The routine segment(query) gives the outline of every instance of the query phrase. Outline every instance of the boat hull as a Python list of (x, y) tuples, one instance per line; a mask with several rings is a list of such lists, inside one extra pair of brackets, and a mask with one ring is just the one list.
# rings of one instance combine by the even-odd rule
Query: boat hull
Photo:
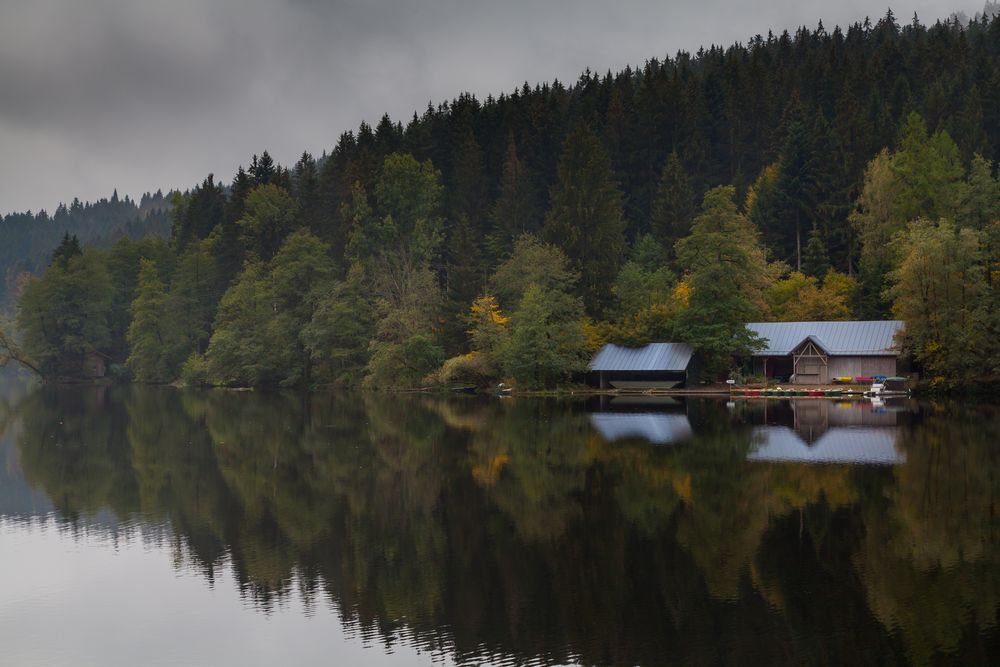
[(610, 382), (611, 386), (617, 389), (637, 390), (658, 389), (671, 389), (682, 383), (679, 381), (636, 381), (612, 380)]

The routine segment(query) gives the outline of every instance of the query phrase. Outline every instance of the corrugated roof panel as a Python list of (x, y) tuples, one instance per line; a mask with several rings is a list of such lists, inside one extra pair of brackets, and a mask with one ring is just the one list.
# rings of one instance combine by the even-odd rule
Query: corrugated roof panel
[(849, 322), (784, 322), (750, 323), (746, 326), (757, 335), (767, 340), (765, 348), (756, 352), (754, 356), (782, 356), (790, 354), (808, 337), (812, 337), (831, 355), (889, 355), (897, 353), (894, 337), (903, 327), (903, 321), (851, 321)]
[(605, 345), (595, 356), (590, 364), (590, 370), (599, 371), (671, 371), (676, 372), (686, 370), (694, 350), (689, 345), (682, 343), (652, 343), (640, 348), (631, 348), (610, 344)]

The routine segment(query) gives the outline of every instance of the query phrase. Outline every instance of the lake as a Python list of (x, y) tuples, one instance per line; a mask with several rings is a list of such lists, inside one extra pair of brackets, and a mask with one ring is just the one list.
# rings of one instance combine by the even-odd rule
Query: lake
[(991, 406), (906, 401), (750, 400), (595, 397), (585, 400), (334, 393), (309, 395), (132, 387), (13, 387), (0, 391), (0, 664), (21, 666), (228, 665), (778, 665), (991, 664), (1000, 654), (997, 629), (1000, 589), (1000, 410)]

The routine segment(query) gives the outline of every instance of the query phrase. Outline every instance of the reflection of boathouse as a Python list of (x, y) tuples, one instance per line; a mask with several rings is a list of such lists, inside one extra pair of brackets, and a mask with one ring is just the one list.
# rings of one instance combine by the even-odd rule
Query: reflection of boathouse
[(689, 345), (682, 343), (651, 343), (643, 347), (632, 348), (611, 344), (605, 345), (591, 361), (588, 374), (591, 380), (602, 388), (613, 387), (617, 389), (666, 389), (676, 387), (686, 382), (693, 351)]
[(595, 413), (590, 415), (591, 423), (606, 441), (613, 442), (618, 440), (635, 439), (642, 439), (654, 444), (670, 444), (689, 439), (693, 433), (686, 414), (642, 413), (608, 413)]
[(600, 396), (600, 411), (592, 413), (590, 417), (591, 424), (607, 442), (635, 439), (644, 440), (652, 444), (671, 444), (688, 440), (692, 435), (692, 428), (682, 403), (671, 397), (633, 394), (620, 396)]
[(854, 321), (850, 322), (785, 322), (751, 323), (746, 327), (766, 342), (765, 347), (753, 354), (753, 369), (755, 374), (800, 384), (826, 384), (838, 377), (854, 377), (893, 376), (897, 374), (898, 351), (894, 339), (903, 326), (902, 321)]
[(758, 461), (782, 461), (812, 463), (845, 463), (883, 465), (899, 464), (905, 461), (905, 456), (896, 448), (898, 413), (875, 408), (872, 403), (865, 401), (839, 403), (825, 400), (802, 400), (773, 403), (762, 400), (761, 410), (755, 412), (753, 434), (755, 446), (748, 459)]

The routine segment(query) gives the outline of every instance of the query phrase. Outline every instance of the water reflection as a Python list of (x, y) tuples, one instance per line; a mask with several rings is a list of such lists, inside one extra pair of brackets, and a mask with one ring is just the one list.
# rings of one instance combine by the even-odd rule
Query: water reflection
[(632, 439), (642, 439), (654, 444), (671, 444), (689, 439), (692, 435), (692, 429), (682, 402), (676, 398), (665, 396), (640, 395), (634, 396), (604, 396), (598, 398), (600, 409), (590, 415), (591, 425), (606, 441), (614, 441)]
[(900, 430), (897, 425), (906, 419), (905, 403), (902, 399), (895, 402), (890, 412), (883, 403), (876, 405), (866, 400), (836, 401), (822, 399), (790, 401), (748, 401), (757, 446), (748, 458), (759, 461), (788, 461), (806, 463), (850, 463), (862, 465), (893, 465), (905, 462), (905, 453), (897, 446)]
[(21, 517), (49, 513), (63, 526), (127, 525), (156, 534), (157, 549), (173, 551), (178, 566), (211, 582), (230, 576), (246, 599), (265, 614), (291, 596), (335, 608), (344, 627), (368, 637), (447, 654), (456, 661), (610, 664), (852, 664), (984, 662), (998, 650), (995, 626), (1000, 602), (1000, 555), (995, 504), (1000, 488), (1000, 411), (955, 405), (881, 407), (825, 401), (695, 401), (666, 404), (578, 403), (542, 400), (330, 395), (320, 396), (155, 389), (74, 389), (43, 387), (3, 408), (5, 477), (0, 495), (0, 515)]

